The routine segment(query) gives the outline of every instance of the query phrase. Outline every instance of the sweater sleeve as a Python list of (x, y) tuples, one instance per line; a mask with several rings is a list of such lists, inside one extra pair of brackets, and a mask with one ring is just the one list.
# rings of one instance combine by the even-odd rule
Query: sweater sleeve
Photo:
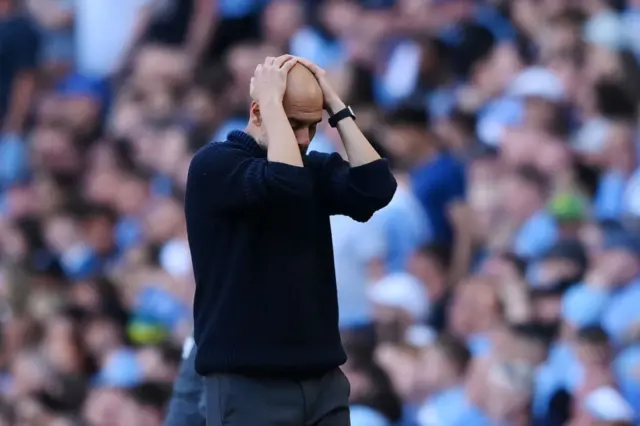
[(264, 158), (256, 158), (242, 150), (229, 146), (224, 143), (213, 143), (206, 146), (196, 153), (190, 164), (187, 182), (187, 199), (196, 197), (202, 202), (207, 204), (207, 210), (233, 212), (290, 202), (297, 202), (309, 199), (312, 194), (313, 182), (311, 172), (305, 168), (277, 162), (271, 162)]
[(337, 154), (325, 154), (314, 152), (310, 152), (307, 157), (307, 165), (313, 172), (313, 177), (316, 187), (319, 191), (321, 202), (331, 215), (346, 215), (357, 221), (365, 222), (378, 210), (386, 206), (391, 200), (398, 186), (385, 158), (357, 167), (352, 167)]

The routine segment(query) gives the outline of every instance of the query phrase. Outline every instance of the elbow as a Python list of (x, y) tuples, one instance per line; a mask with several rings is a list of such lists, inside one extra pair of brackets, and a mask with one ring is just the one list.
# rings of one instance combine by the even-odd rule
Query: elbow
[(389, 204), (395, 193), (397, 188), (397, 182), (393, 174), (389, 168), (386, 160), (378, 160), (366, 165), (350, 169), (348, 177), (349, 182), (349, 186), (354, 197), (358, 199), (358, 203), (367, 206), (369, 210), (372, 210), (371, 214)]
[(391, 201), (397, 188), (397, 183), (393, 175), (389, 174), (389, 179), (382, 179), (378, 180), (365, 191), (356, 186), (352, 186), (350, 194), (346, 196), (350, 199), (351, 210), (349, 216), (353, 219), (359, 222), (367, 222), (375, 213), (388, 205)]
[(394, 196), (396, 192), (397, 188), (397, 182), (393, 174), (389, 171), (387, 175), (382, 178), (379, 183), (378, 192), (378, 196), (376, 197), (376, 201), (378, 204), (378, 210), (386, 206), (390, 203)]

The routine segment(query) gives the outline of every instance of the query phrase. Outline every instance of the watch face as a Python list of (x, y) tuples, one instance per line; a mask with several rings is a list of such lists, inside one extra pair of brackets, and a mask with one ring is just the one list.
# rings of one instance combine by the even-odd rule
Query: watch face
[(350, 114), (353, 118), (355, 118), (355, 114), (352, 108), (350, 106), (348, 107), (347, 107)]

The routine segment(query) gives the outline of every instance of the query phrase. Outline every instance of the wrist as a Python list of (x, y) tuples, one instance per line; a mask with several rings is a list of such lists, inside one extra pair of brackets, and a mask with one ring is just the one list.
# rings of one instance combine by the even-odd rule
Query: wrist
[(335, 114), (346, 107), (346, 104), (336, 97), (336, 98), (327, 101), (326, 106), (328, 111), (330, 115), (334, 115)]
[(283, 102), (282, 98), (279, 98), (275, 96), (269, 96), (271, 97), (266, 97), (258, 100), (258, 105), (263, 109), (280, 107), (284, 108), (283, 106)]

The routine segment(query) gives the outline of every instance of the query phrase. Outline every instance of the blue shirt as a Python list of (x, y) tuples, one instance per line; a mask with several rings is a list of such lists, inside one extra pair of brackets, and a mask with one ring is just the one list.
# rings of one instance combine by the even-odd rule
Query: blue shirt
[(598, 185), (594, 202), (595, 217), (600, 220), (613, 219), (617, 219), (622, 215), (623, 209), (623, 198), (627, 183), (622, 174), (615, 172), (607, 172), (602, 176)]
[(259, 11), (267, 2), (267, 0), (218, 0), (218, 11), (223, 18), (230, 19), (237, 19), (246, 17)]
[(552, 217), (545, 211), (541, 210), (530, 217), (520, 228), (516, 233), (513, 246), (516, 254), (521, 257), (528, 259), (537, 257), (543, 254), (556, 242), (558, 233), (556, 224)]
[(430, 161), (414, 170), (411, 174), (413, 191), (427, 215), (431, 228), (430, 233), (433, 240), (444, 243), (453, 243), (453, 227), (449, 217), (449, 209), (452, 203), (462, 200), (466, 197), (466, 175), (463, 163), (450, 153), (442, 152)]
[(482, 412), (468, 401), (465, 391), (462, 387), (456, 387), (441, 392), (429, 398), (425, 404), (420, 409), (418, 415), (418, 424), (426, 426), (489, 426), (491, 423)]
[(419, 246), (430, 238), (429, 232), (431, 228), (428, 223), (428, 219), (415, 196), (404, 188), (399, 187), (389, 205), (375, 214), (371, 220), (381, 228), (385, 234), (387, 250), (386, 265), (389, 272), (401, 272), (405, 270), (409, 258)]
[(629, 328), (640, 320), (640, 310), (637, 308), (640, 303), (640, 277), (619, 290), (612, 293), (609, 300), (608, 305), (602, 317), (602, 325), (614, 342), (621, 343), (624, 339), (624, 337)]

